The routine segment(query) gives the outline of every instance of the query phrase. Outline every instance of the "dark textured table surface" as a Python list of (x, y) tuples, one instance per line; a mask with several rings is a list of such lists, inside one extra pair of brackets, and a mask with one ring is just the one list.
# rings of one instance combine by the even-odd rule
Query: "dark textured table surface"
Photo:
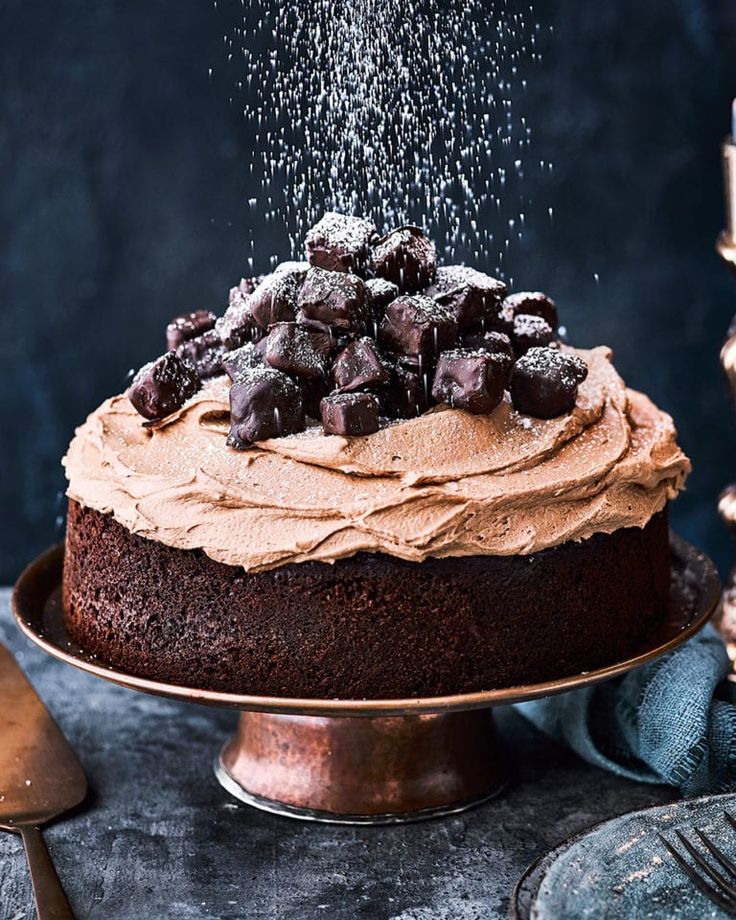
[[(512, 888), (527, 864), (560, 840), (592, 823), (622, 812), (675, 798), (674, 790), (636, 784), (604, 774), (541, 736), (510, 710), (500, 713), (500, 725), (516, 758), (514, 782), (502, 797), (458, 816), (396, 827), (362, 828), (311, 824), (261, 813), (228, 797), (211, 772), (214, 754), (235, 723), (235, 713), (170, 702), (125, 690), (59, 664), (28, 643), (16, 629), (9, 612), (9, 590), (0, 590), (0, 636), (11, 648), (77, 752), (89, 777), (92, 792), (84, 809), (47, 829), (46, 838), (78, 918), (117, 920), (124, 918), (289, 918), (373, 918), (399, 920), (453, 920), (505, 918)], [(23, 920), (34, 916), (30, 882), (19, 838), (0, 833), (0, 920)]]

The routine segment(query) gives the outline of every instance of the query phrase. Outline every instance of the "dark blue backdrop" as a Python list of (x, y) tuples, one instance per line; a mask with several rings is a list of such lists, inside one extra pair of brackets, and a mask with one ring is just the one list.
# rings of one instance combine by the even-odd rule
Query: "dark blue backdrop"
[[(3, 321), (0, 336), (0, 581), (9, 582), (32, 555), (58, 537), (63, 479), (58, 463), (74, 427), (102, 398), (123, 387), (127, 371), (160, 351), (163, 323), (180, 310), (222, 305), (227, 289), (244, 272), (248, 188), (244, 164), (249, 143), (237, 108), (229, 106), (222, 37), (241, 7), (239, 1), (161, 0), (5, 0), (0, 11), (0, 291)], [(696, 468), (687, 493), (675, 506), (676, 526), (726, 564), (730, 548), (714, 508), (719, 489), (735, 472), (736, 425), (716, 361), (722, 335), (736, 304), (736, 288), (714, 256), (713, 242), (722, 222), (719, 145), (726, 131), (730, 97), (736, 93), (736, 4), (721, 0), (620, 1), (604, 5), (584, 0), (536, 0), (536, 16), (544, 25), (544, 63), (531, 82), (525, 102), (540, 158), (554, 160), (556, 171), (531, 191), (537, 201), (554, 209), (555, 221), (534, 221), (512, 269), (521, 286), (546, 289), (558, 299), (575, 343), (610, 343), (624, 377), (673, 413)], [(264, 267), (275, 242), (263, 234)]]

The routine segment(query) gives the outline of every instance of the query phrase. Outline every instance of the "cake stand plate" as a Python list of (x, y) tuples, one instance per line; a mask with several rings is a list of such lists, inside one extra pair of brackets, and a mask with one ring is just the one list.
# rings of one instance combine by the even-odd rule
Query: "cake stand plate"
[(13, 612), (20, 628), (28, 638), (58, 660), (127, 688), (184, 701), (241, 710), (238, 732), (224, 744), (214, 767), (218, 780), (232, 795), (260, 809), (303, 819), (355, 824), (397, 823), (457, 812), (499, 793), (507, 779), (507, 754), (494, 729), (492, 707), (569, 691), (613, 678), (672, 650), (699, 631), (715, 613), (720, 595), (720, 583), (710, 559), (672, 534), (673, 571), (670, 609), (666, 621), (631, 657), (602, 668), (541, 683), (441, 697), (373, 700), (299, 699), (219, 692), (155, 681), (107, 667), (74, 644), (65, 632), (61, 605), (62, 545), (50, 548), (33, 562), (18, 579), (13, 596)]

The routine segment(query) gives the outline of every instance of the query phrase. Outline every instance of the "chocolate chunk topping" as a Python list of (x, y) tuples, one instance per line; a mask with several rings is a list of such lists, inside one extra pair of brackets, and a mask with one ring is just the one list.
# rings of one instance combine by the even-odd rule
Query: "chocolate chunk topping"
[(278, 264), (274, 270), (274, 273), (284, 273), (290, 275), (300, 287), (306, 277), (310, 267), (309, 263), (305, 261), (286, 261)]
[(303, 430), (304, 422), (301, 391), (298, 385), (285, 374), (275, 369), (263, 367), (247, 371), (237, 378), (230, 389), (231, 429), (228, 444), (233, 447), (243, 449), (249, 447), (252, 443), (270, 438), (281, 437)]
[(264, 275), (255, 276), (241, 279), (238, 285), (230, 289), (228, 300), (228, 305), (231, 306), (235, 303), (243, 300), (253, 293), (266, 276)]
[(267, 336), (265, 336), (253, 342), (255, 352), (260, 356), (263, 363), (265, 363), (265, 354), (267, 346)]
[(226, 349), (236, 349), (247, 342), (258, 339), (263, 333), (256, 324), (250, 308), (249, 299), (252, 293), (247, 295), (242, 287), (247, 282), (244, 278), (240, 287), (232, 288), (230, 292), (229, 305), (224, 315), (216, 321), (215, 328), (223, 344)]
[(237, 349), (245, 343), (258, 340), (262, 337), (263, 333), (255, 323), (246, 303), (235, 310), (229, 311), (222, 317), (217, 320), (215, 328), (225, 348), (229, 350)]
[(522, 314), (514, 318), (511, 337), (516, 354), (521, 355), (533, 347), (545, 347), (551, 342), (554, 335), (552, 327), (541, 316)]
[(224, 355), (222, 361), (222, 365), (224, 370), (233, 382), (240, 376), (247, 371), (264, 365), (264, 358), (262, 352), (264, 348), (259, 348), (260, 343), (257, 345), (250, 342), (239, 348)]
[(401, 293), (411, 293), (419, 291), (431, 284), (435, 276), (437, 261), (435, 245), (423, 233), (418, 227), (404, 226), (390, 232), (375, 244), (373, 251), (373, 261), (376, 275), (397, 285)]
[(226, 349), (236, 349), (247, 342), (257, 340), (263, 335), (263, 331), (258, 327), (253, 316), (248, 302), (250, 297), (266, 276), (261, 276), (241, 279), (239, 285), (230, 289), (228, 301), (228, 307), (223, 317), (217, 320), (215, 327)]
[(421, 372), (415, 367), (411, 367), (385, 357), (382, 364), (389, 375), (388, 383), (380, 386), (376, 391), (385, 414), (393, 418), (413, 418), (423, 413), (433, 402), (431, 395), (431, 379), (427, 371)]
[(512, 308), (505, 299), (501, 304), (497, 315), (496, 316), (486, 320), (483, 324), (486, 330), (499, 332), (506, 335), (511, 339), (513, 332), (514, 317)]
[(151, 420), (162, 419), (178, 409), (201, 388), (201, 381), (195, 370), (185, 363), (173, 352), (169, 352), (139, 369), (126, 394), (134, 407), (144, 418)]
[(297, 299), (299, 288), (299, 274), (293, 271), (283, 270), (269, 274), (249, 297), (246, 304), (256, 324), (262, 329), (266, 329), (274, 323), (294, 321), (296, 315)]
[(317, 321), (344, 330), (358, 330), (363, 328), (365, 316), (365, 307), (364, 286), (361, 279), (351, 273), (328, 271), (317, 267), (310, 269), (299, 293), (298, 302), (303, 318)]
[(545, 294), (540, 292), (519, 292), (506, 297), (505, 303), (512, 313), (514, 317), (522, 314), (539, 316), (545, 320), (554, 331), (558, 328), (559, 323), (557, 307), (554, 301)]
[(215, 314), (205, 310), (201, 310), (181, 315), (175, 318), (169, 323), (166, 330), (167, 349), (174, 352), (181, 344), (202, 334), (214, 328), (216, 320)]
[(346, 393), (326, 397), (322, 400), (320, 406), (324, 434), (331, 434), (353, 436), (371, 434), (379, 429), (379, 403), (376, 397), (367, 393)]
[(276, 323), (270, 329), (266, 340), (265, 355), (265, 362), (272, 367), (292, 375), (305, 378), (324, 377), (326, 373), (326, 363), (333, 345), (332, 337), (325, 332), (292, 322)]
[(474, 414), (489, 414), (501, 403), (507, 380), (507, 365), (503, 356), (492, 354), (483, 349), (455, 349), (441, 353), (435, 374), (432, 394), (436, 400), (452, 407), (464, 409)]
[(388, 382), (390, 376), (382, 363), (375, 342), (367, 336), (351, 343), (337, 355), (333, 367), (333, 374), (335, 385), (338, 391), (343, 392), (374, 388)]
[(554, 348), (532, 348), (514, 364), (510, 387), (512, 402), (519, 413), (545, 419), (554, 418), (574, 409), (579, 384), (586, 379), (588, 371), (585, 363), (579, 356), (564, 353)]
[(365, 281), (365, 292), (366, 304), (369, 315), (375, 320), (381, 320), (389, 304), (400, 294), (397, 285), (382, 278), (372, 278)]
[(333, 351), (337, 346), (339, 336), (351, 337), (351, 333), (342, 330), (338, 333), (333, 327), (328, 324), (315, 319), (312, 319), (304, 315), (300, 308), (297, 313), (296, 323), (311, 331), (322, 333), (330, 337), (333, 343)]
[(460, 334), (461, 348), (484, 348), (492, 354), (508, 354), (509, 360), (514, 361), (514, 349), (511, 343), (511, 337), (502, 332), (487, 332), (482, 329), (469, 329)]
[[(476, 413), (491, 413), (514, 377), (515, 404), (531, 406), (542, 417), (558, 414), (574, 404), (581, 365), (554, 340), (559, 321), (555, 301), (539, 291), (508, 294), (503, 281), (464, 265), (437, 266), (436, 247), (417, 226), (402, 226), (380, 238), (371, 220), (329, 212), (307, 233), (307, 261), (283, 261), (269, 275), (243, 279), (230, 292), (227, 311), (219, 320), (206, 310), (176, 317), (167, 327), (167, 341), (174, 351), (141, 370), (130, 389), (131, 401), (152, 421), (174, 410), (203, 380), (225, 370), (233, 383), (234, 416), (230, 444), (244, 447), (256, 439), (302, 430), (304, 413), (319, 419), (323, 403), (336, 430), (373, 430), (373, 404), (377, 398), (383, 416), (412, 419), (440, 401)], [(366, 394), (371, 399), (339, 400), (341, 396)], [(524, 359), (533, 351), (543, 354), (531, 364)], [(161, 382), (156, 376), (160, 364), (168, 373)]]
[(372, 221), (328, 211), (322, 218), (307, 234), (306, 245), (309, 263), (313, 266), (335, 272), (351, 272), (362, 276), (367, 272), (370, 266), (371, 255), (370, 244), (378, 235)]
[(487, 320), (492, 321), (499, 317), (500, 305), (506, 293), (506, 285), (498, 279), (465, 266), (439, 266), (437, 270), (435, 282), (425, 293), (431, 296), (450, 310), (454, 316), (460, 329), (465, 329)]
[(312, 378), (301, 378), (296, 381), (300, 387), (302, 394), (302, 399), (304, 414), (312, 418), (319, 420), (321, 416), (320, 407), (321, 400), (330, 393), (330, 387), (326, 378), (318, 377)]
[(511, 367), (514, 362), (514, 350), (509, 337), (502, 332), (466, 332), (462, 337), (462, 347), (477, 349), (481, 348), (493, 355), (497, 355), (503, 361), (507, 374), (511, 371)]
[(339, 331), (334, 334), (334, 339), (335, 347), (334, 352), (337, 354), (357, 339), (357, 334), (352, 332), (339, 332)]
[(196, 371), (200, 378), (204, 379), (212, 377), (223, 372), (222, 360), (226, 352), (218, 333), (212, 329), (195, 338), (186, 341), (176, 349), (177, 356)]
[(426, 359), (436, 358), (440, 352), (453, 347), (456, 342), (457, 331), (455, 319), (447, 309), (425, 295), (405, 295), (394, 300), (388, 307), (379, 331), (381, 343), (389, 350), (409, 355), (421, 356)]

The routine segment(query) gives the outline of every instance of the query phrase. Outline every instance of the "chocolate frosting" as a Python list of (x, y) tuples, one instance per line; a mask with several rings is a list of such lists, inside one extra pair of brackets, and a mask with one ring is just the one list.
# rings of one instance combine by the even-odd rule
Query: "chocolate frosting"
[(413, 420), (397, 422), (363, 437), (324, 436), (318, 426), (291, 437), (265, 441), (243, 453), (224, 447), (228, 428), (228, 380), (212, 379), (188, 403), (158, 426), (147, 429), (123, 394), (105, 401), (77, 431), (65, 459), (69, 496), (84, 505), (113, 516), (131, 531), (181, 549), (199, 548), (215, 560), (257, 572), (311, 559), (332, 562), (361, 551), (380, 552), (419, 563), (428, 557), (529, 554), (571, 540), (632, 526), (643, 527), (682, 487), (691, 465), (677, 445), (672, 419), (641, 394), (626, 388), (612, 366), (608, 348), (577, 352), (590, 367), (572, 413), (547, 421), (519, 415), (506, 398), (489, 417), (438, 407)]

